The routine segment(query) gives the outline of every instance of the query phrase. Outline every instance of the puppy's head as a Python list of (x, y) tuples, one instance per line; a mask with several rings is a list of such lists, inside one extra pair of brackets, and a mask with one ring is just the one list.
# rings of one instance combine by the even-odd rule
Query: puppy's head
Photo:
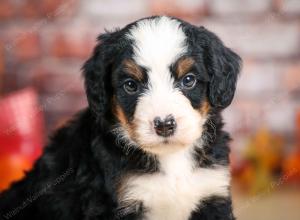
[(201, 27), (197, 27), (173, 18), (163, 16), (143, 19), (133, 23), (120, 30), (104, 34), (99, 37), (99, 43), (91, 57), (84, 66), (86, 90), (90, 107), (97, 116), (109, 122), (115, 129), (119, 136), (135, 146), (139, 147), (146, 151), (157, 154), (161, 154), (191, 146), (197, 139), (201, 137), (203, 125), (208, 118), (211, 111), (218, 111), (228, 106), (232, 101), (235, 90), (237, 77), (240, 67), (240, 57), (223, 45), (221, 41), (212, 33)]

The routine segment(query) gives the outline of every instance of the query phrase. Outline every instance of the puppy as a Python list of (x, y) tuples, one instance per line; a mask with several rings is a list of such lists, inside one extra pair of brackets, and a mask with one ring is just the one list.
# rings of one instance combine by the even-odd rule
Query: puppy
[(222, 130), (223, 125), (220, 112), (230, 104), (234, 96), (241, 60), (238, 55), (225, 46), (216, 35), (202, 27), (197, 27), (178, 19), (164, 16), (156, 16), (139, 20), (120, 29), (100, 35), (99, 42), (92, 55), (83, 68), (87, 98), (89, 105), (69, 123), (54, 134), (41, 157), (24, 179), (15, 183), (0, 196), (1, 219), (26, 219), (107, 220), (133, 220), (137, 219), (150, 220), (234, 220), (230, 194), (229, 151), (228, 144), (230, 136)]

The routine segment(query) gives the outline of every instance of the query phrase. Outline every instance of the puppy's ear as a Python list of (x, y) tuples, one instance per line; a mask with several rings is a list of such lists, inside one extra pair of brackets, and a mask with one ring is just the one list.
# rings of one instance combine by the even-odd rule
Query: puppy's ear
[(238, 55), (228, 48), (224, 46), (221, 40), (214, 34), (206, 30), (206, 33), (208, 33), (206, 41), (205, 60), (206, 65), (208, 72), (210, 76), (210, 82), (208, 90), (208, 95), (210, 102), (214, 107), (223, 108), (227, 107), (231, 103), (233, 99), (236, 87), (237, 78), (240, 71), (241, 63), (241, 59)]
[(98, 37), (98, 44), (95, 48), (92, 55), (86, 62), (83, 67), (83, 73), (85, 80), (85, 87), (87, 98), (89, 105), (90, 109), (95, 113), (97, 117), (102, 116), (107, 112), (109, 104), (108, 105), (109, 99), (110, 77), (111, 68), (112, 60), (112, 54), (113, 46), (111, 43), (112, 37), (115, 32), (111, 33), (107, 33), (103, 34)]

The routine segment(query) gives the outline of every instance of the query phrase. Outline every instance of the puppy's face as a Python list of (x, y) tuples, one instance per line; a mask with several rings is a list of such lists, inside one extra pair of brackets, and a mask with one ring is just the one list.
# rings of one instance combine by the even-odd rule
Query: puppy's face
[[(116, 119), (115, 130), (121, 138), (149, 152), (160, 154), (168, 153), (183, 148), (191, 146), (202, 134), (204, 124), (207, 120), (211, 111), (225, 107), (230, 103), (234, 92), (239, 59), (234, 53), (224, 47), (214, 35), (204, 29), (197, 28), (175, 19), (164, 17), (155, 17), (141, 20), (132, 24), (103, 40), (101, 53), (104, 58), (95, 61), (96, 48), (93, 61), (98, 63), (98, 70), (103, 78), (93, 80), (102, 80), (106, 96), (109, 96), (107, 103), (110, 107), (108, 111), (112, 112)], [(233, 64), (228, 62), (227, 66), (223, 66), (212, 53), (225, 52), (228, 50), (229, 56), (233, 56)], [(88, 82), (92, 60), (86, 64), (86, 81), (88, 97), (89, 99), (89, 86)], [(230, 88), (226, 88), (226, 77), (231, 78)], [(110, 55), (104, 54), (109, 52), (105, 46), (110, 40)], [(227, 101), (217, 96), (221, 91)], [(220, 72), (214, 72), (218, 68), (213, 66), (219, 64)], [(234, 90), (227, 94), (222, 89)], [(95, 105), (94, 100), (89, 100), (91, 105)], [(217, 42), (213, 46), (209, 40)], [(105, 62), (105, 56), (110, 58)], [(234, 70), (230, 65), (236, 65)], [(199, 35), (202, 30), (202, 39)], [(99, 65), (101, 61), (106, 63)], [(103, 74), (99, 69), (102, 68)], [(225, 60), (229, 58), (220, 58)]]

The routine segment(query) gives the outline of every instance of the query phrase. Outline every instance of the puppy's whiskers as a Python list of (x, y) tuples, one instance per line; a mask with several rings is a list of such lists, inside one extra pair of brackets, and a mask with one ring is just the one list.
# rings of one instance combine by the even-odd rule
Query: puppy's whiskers
[(116, 126), (116, 127), (111, 130), (111, 132), (115, 135), (116, 139), (115, 140), (117, 145), (122, 147), (125, 151), (126, 155), (130, 154), (130, 151), (134, 152), (138, 147), (136, 143), (132, 140), (129, 137), (128, 133), (119, 125)]

